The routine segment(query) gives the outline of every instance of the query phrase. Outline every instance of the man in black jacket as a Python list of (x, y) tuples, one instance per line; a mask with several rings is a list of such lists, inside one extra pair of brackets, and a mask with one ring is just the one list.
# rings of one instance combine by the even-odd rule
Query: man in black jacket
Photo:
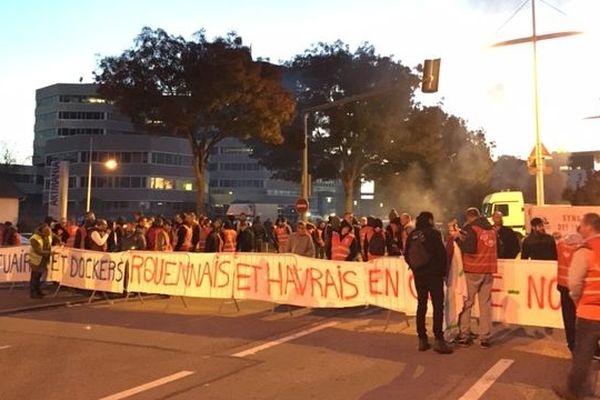
[(435, 338), (434, 351), (443, 354), (452, 354), (452, 349), (448, 347), (444, 339), (443, 332), (444, 290), (444, 280), (446, 273), (447, 256), (440, 232), (434, 229), (434, 221), (433, 214), (429, 212), (423, 212), (417, 217), (415, 230), (411, 232), (407, 239), (405, 256), (408, 263), (413, 272), (418, 301), (417, 314), (417, 331), (419, 339), (418, 351), (427, 351), (430, 347), (427, 334), (425, 321), (427, 310), (428, 297), (431, 296), (433, 308), (433, 329)]
[(518, 236), (513, 229), (503, 226), (503, 216), (502, 212), (497, 211), (492, 216), (494, 230), (495, 230), (498, 238), (497, 247), (498, 259), (515, 259), (520, 251), (520, 245)]
[(543, 260), (557, 260), (557, 252), (556, 243), (553, 237), (545, 232), (544, 223), (541, 218), (533, 218), (531, 221), (531, 233), (523, 240), (522, 259)]
[(249, 224), (245, 221), (239, 223), (239, 232), (237, 238), (237, 246), (236, 250), (239, 252), (253, 252), (255, 245), (255, 239), (254, 234), (252, 230), (248, 225)]

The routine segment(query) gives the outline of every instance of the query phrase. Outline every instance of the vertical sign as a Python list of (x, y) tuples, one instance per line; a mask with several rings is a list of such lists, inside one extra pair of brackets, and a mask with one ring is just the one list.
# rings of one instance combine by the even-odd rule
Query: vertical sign
[(68, 181), (69, 173), (68, 162), (64, 161), (53, 160), (50, 165), (49, 184), (48, 216), (58, 220), (62, 218), (66, 218), (67, 214)]

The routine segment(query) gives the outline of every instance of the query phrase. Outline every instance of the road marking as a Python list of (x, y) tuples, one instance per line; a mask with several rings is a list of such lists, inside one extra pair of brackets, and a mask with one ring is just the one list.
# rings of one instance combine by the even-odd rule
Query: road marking
[(192, 371), (181, 371), (176, 373), (136, 387), (111, 395), (102, 398), (99, 400), (118, 400), (126, 398), (134, 395), (174, 381), (180, 379), (184, 378), (195, 373)]
[(479, 400), (483, 395), (495, 382), (514, 362), (514, 360), (506, 359), (501, 359), (480, 378), (459, 400)]
[(13, 347), (10, 345), (2, 345), (4, 346), (0, 346), (0, 350), (4, 350)]
[(340, 323), (336, 321), (332, 321), (296, 333), (282, 338), (271, 341), (237, 353), (232, 354), (231, 356), (241, 358), (251, 355), (253, 355), (259, 352), (267, 349), (296, 339), (313, 333), (339, 324)]

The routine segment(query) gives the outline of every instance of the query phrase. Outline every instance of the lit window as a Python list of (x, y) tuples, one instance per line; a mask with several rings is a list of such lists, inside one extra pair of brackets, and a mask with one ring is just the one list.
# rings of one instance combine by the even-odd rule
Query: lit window
[(174, 189), (174, 180), (160, 177), (151, 177), (150, 180), (150, 187), (153, 189), (165, 190), (169, 190)]
[(184, 182), (183, 185), (183, 190), (188, 191), (192, 191), (193, 189), (193, 184), (190, 182)]

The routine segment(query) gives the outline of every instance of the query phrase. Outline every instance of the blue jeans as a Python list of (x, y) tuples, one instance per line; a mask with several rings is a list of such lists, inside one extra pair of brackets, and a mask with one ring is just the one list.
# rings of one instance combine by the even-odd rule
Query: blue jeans
[(577, 396), (582, 397), (590, 393), (591, 386), (588, 379), (594, 355), (598, 346), (598, 342), (600, 339), (600, 321), (577, 318), (575, 333), (576, 337), (575, 342), (576, 344), (572, 362), (572, 366), (568, 378), (568, 388), (569, 392)]

